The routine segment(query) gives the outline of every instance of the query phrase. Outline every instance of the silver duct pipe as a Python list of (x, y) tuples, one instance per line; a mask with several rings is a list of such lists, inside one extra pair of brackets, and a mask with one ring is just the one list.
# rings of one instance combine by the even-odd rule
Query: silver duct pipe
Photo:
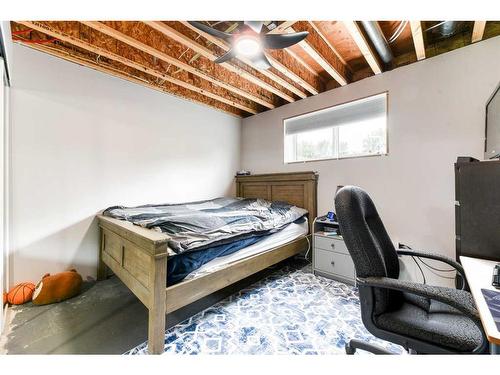
[(381, 29), (376, 21), (361, 21), (361, 22), (366, 33), (376, 50), (378, 54), (381, 58), (384, 63), (387, 64), (393, 60), (393, 55), (391, 51), (388, 43)]
[(432, 32), (434, 33), (437, 32), (437, 33), (441, 35), (439, 36), (446, 37), (450, 36), (456, 33), (461, 23), (460, 21), (443, 21), (439, 23), (434, 25), (424, 31), (434, 30)]

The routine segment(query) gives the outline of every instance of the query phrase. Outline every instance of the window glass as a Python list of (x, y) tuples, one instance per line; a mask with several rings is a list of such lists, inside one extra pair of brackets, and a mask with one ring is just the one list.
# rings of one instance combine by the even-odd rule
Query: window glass
[(284, 120), (284, 162), (296, 162), (316, 160), (366, 156), (387, 154), (387, 94), (385, 93), (310, 113)]

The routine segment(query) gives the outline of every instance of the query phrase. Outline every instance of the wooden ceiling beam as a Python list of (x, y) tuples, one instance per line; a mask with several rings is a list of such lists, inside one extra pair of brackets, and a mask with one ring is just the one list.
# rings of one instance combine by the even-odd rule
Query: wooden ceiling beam
[(330, 42), (324, 33), (320, 28), (317, 21), (310, 21), (310, 23), (315, 30), (325, 43), (338, 58), (341, 62), (341, 63), (347, 67), (347, 63), (345, 60), (337, 50)]
[[(292, 31), (288, 31), (288, 28), (292, 27), (297, 21), (283, 21), (274, 29), (268, 32), (268, 34), (281, 34), (290, 32)], [(309, 71), (315, 76), (319, 76), (319, 74), (308, 64), (299, 56), (289, 48), (287, 48), (283, 50), (286, 51), (292, 57), (296, 60)]]
[(268, 34), (278, 34), (285, 33), (287, 29), (293, 26), (296, 22), (297, 21), (282, 21), (277, 27), (269, 31)]
[(421, 21), (410, 21), (410, 24), (412, 35), (414, 45), (417, 58), (417, 60), (421, 60), (426, 58), (426, 54), (424, 40), (423, 38), (422, 25)]
[(94, 29), (104, 34), (139, 50), (157, 58), (167, 63), (182, 69), (225, 89), (262, 105), (271, 109), (275, 108), (274, 103), (271, 103), (245, 91), (213, 77), (202, 71), (188, 64), (176, 59), (157, 49), (129, 36), (119, 31), (100, 22), (94, 21), (81, 21), (81, 23)]
[(318, 33), (310, 21), (296, 21), (293, 26), (288, 28), (288, 32), (304, 31), (308, 31), (309, 33), (308, 37), (297, 44), (302, 48), (336, 81), (343, 86), (349, 82), (349, 73), (346, 67), (330, 47)]
[(322, 83), (319, 75), (313, 73), (307, 69), (307, 67), (303, 66), (300, 61), (290, 54), (288, 49), (279, 49), (277, 50), (267, 50), (266, 55), (274, 68), (287, 77), (297, 83), (306, 90), (313, 95), (316, 95), (322, 91)]
[(94, 46), (84, 41), (63, 33), (57, 30), (51, 28), (45, 24), (34, 21), (17, 21), (15, 22), (35, 30), (85, 50), (105, 57), (109, 59), (138, 70), (190, 90), (204, 95), (211, 98), (253, 114), (259, 113), (256, 109), (241, 104), (193, 85), (170, 76), (147, 66), (135, 62), (124, 57), (108, 51), (102, 48)]
[(382, 73), (382, 68), (374, 53), (356, 21), (345, 21), (343, 22), (354, 41), (363, 55), (365, 59), (374, 73), (374, 74), (378, 74)]
[[(278, 75), (273, 72), (273, 69), (269, 69), (265, 70), (262, 70), (261, 73), (266, 76), (293, 93), (302, 99), (307, 98), (307, 94), (297, 88), (293, 85), (282, 78)], [(215, 45), (225, 51), (229, 50), (230, 46), (222, 40), (202, 31), (191, 25), (185, 21), (180, 21), (181, 24), (200, 35), (211, 43)], [(252, 62), (248, 59), (242, 56), (239, 56), (238, 59), (247, 65), (252, 66)], [(304, 88), (302, 85), (298, 84), (300, 87)], [(276, 69), (276, 68), (273, 64), (273, 68)], [(296, 79), (291, 81), (296, 82)], [(289, 77), (286, 78), (290, 79)]]
[[(284, 51), (311, 73), (312, 75), (321, 79), (318, 72), (313, 68), (298, 55), (290, 48), (287, 48), (282, 51)], [(268, 32), (268, 34), (279, 34), (286, 33), (288, 28), (293, 26), (297, 21), (283, 21), (274, 29)], [(318, 93), (313, 93), (314, 95)]]
[(296, 61), (304, 68), (308, 71), (314, 76), (321, 80), (322, 79), (318, 72), (300, 56), (294, 52), (291, 48), (287, 48), (282, 51), (285, 51), (292, 58)]
[[(142, 21), (148, 26), (160, 32), (166, 36), (190, 48), (199, 54), (213, 61), (219, 58), (211, 50), (197, 43), (188, 37), (164, 23), (159, 21)], [(237, 74), (243, 78), (281, 97), (289, 102), (295, 102), (294, 98), (246, 71), (228, 62), (224, 62), (219, 65), (232, 72)], [(287, 89), (295, 93), (301, 97), (307, 97), (304, 93), (294, 87), (294, 86), (274, 75), (267, 70), (262, 70), (261, 73), (270, 73), (265, 75), (275, 81), (279, 79), (281, 85), (286, 86)], [(251, 65), (245, 61), (244, 61), (247, 65)]]
[[(287, 66), (277, 59), (277, 52), (269, 50), (270, 51), (266, 51), (266, 55), (274, 68), (286, 77), (296, 83), (304, 89), (314, 95), (318, 94), (320, 89), (319, 80), (312, 78), (307, 79), (300, 74), (297, 70)], [(206, 39), (225, 51), (229, 50), (229, 45), (217, 38), (194, 27), (187, 22), (181, 21), (182, 24), (201, 35)], [(238, 57), (238, 59), (248, 65), (252, 65), (251, 61), (243, 57)], [(303, 94), (299, 95), (296, 91), (301, 91), (297, 90), (293, 92), (303, 98)], [(268, 69), (267, 72), (271, 72)]]
[(15, 42), (28, 47), (80, 65), (121, 79), (165, 93), (176, 96), (185, 100), (188, 100), (197, 104), (201, 104), (238, 117), (242, 117), (238, 110), (232, 106), (216, 105), (212, 105), (202, 100), (202, 97), (195, 98), (192, 96), (184, 95), (174, 92), (163, 86), (159, 85), (153, 84), (141, 78), (119, 70), (107, 66), (103, 66), (102, 63), (97, 63), (89, 59), (74, 55), (58, 48), (50, 47), (48, 45), (32, 44), (28, 44), (18, 41)]
[(153, 83), (140, 77), (107, 66), (103, 66), (102, 63), (96, 63), (89, 59), (85, 59), (80, 56), (75, 56), (65, 51), (55, 48), (50, 48), (46, 45), (43, 46), (31, 44), (27, 46), (66, 60), (116, 77), (164, 93), (176, 96), (176, 97), (209, 107), (237, 117), (242, 117), (242, 111), (231, 105), (225, 104), (216, 99), (211, 103), (207, 102), (205, 93), (195, 93), (194, 95), (190, 93), (179, 93), (184, 88), (180, 86), (174, 90), (175, 84), (165, 87), (165, 81), (161, 84)]
[(486, 24), (486, 21), (474, 21), (474, 25), (473, 29), (471, 42), (474, 43), (482, 40), (483, 38), (485, 28)]

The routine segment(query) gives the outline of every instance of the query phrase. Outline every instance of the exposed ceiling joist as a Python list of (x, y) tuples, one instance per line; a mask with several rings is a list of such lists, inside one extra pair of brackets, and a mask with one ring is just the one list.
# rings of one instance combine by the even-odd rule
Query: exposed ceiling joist
[(426, 54), (423, 36), (422, 26), (421, 21), (410, 21), (410, 25), (416, 54), (417, 58), (417, 60), (421, 60), (426, 58)]
[(293, 26), (294, 25), (296, 21), (282, 21), (277, 27), (272, 30), (269, 31), (268, 34), (278, 34), (285, 33), (288, 28)]
[(119, 31), (100, 22), (92, 21), (82, 21), (82, 23), (102, 33), (118, 40), (128, 45), (153, 56), (161, 60), (195, 75), (227, 90), (244, 97), (271, 109), (275, 108), (274, 104), (234, 86), (215, 78), (200, 70), (188, 64), (174, 58), (161, 51), (154, 48)]
[(474, 25), (473, 29), (471, 42), (474, 43), (482, 40), (483, 38), (485, 28), (486, 24), (486, 21), (474, 21)]
[[(70, 54), (56, 48), (52, 48), (46, 45), (30, 44), (29, 47), (34, 49), (63, 59), (113, 76), (137, 84), (148, 87), (160, 92), (170, 94), (195, 103), (205, 105), (213, 108), (214, 104), (208, 104), (201, 99), (204, 94), (202, 94), (200, 98), (196, 99), (191, 96), (177, 94), (165, 87), (151, 83), (139, 78), (111, 68), (102, 66), (102, 64), (97, 63), (88, 59), (84, 59), (80, 57), (76, 57)], [(229, 107), (229, 109), (222, 107), (215, 107), (221, 111), (231, 115), (241, 117), (241, 115), (235, 112), (233, 107)], [(24, 44), (21, 41), (16, 43)]]
[[(267, 51), (267, 56), (273, 67), (286, 77), (300, 85), (300, 86), (314, 95), (319, 94), (319, 85), (314, 83), (311, 79), (307, 80), (297, 73), (291, 70), (292, 68), (287, 67), (276, 58), (279, 52), (275, 51)], [(194, 27), (187, 22), (181, 21), (183, 25), (198, 33), (211, 42), (226, 51), (229, 50), (229, 45), (221, 40), (210, 35)], [(238, 57), (238, 59), (248, 65), (251, 65), (251, 61), (243, 57)], [(300, 94), (296, 93), (301, 90), (295, 90), (294, 93), (303, 98), (304, 93)]]
[(26, 21), (19, 21), (18, 23), (75, 46), (115, 61), (132, 68), (146, 73), (174, 84), (199, 93), (211, 98), (253, 114), (257, 112), (255, 108), (248, 107), (227, 99), (226, 97), (212, 93), (207, 90), (202, 89), (188, 83), (167, 75), (154, 69), (135, 62), (122, 56), (111, 52), (99, 47), (91, 45), (90, 43), (84, 41), (63, 33), (57, 30), (53, 29), (42, 23)]
[(321, 78), (318, 72), (300, 56), (293, 51), (292, 49), (288, 48), (283, 50), (292, 58), (299, 63), (299, 64), (313, 75), (319, 79), (321, 79)]
[[(361, 23), (350, 22), (351, 34), (347, 22), (329, 21), (291, 21), (264, 23), (267, 27), (276, 27), (270, 33), (287, 33), (295, 31), (308, 31), (306, 51), (299, 45), (284, 49), (269, 49), (265, 51), (272, 65), (268, 70), (256, 69), (249, 60), (239, 56), (221, 65), (214, 62), (215, 58), (230, 50), (229, 41), (221, 40), (199, 31), (186, 22), (178, 21), (160, 21), (156, 22), (128, 21), (79, 22), (75, 21), (35, 21), (17, 22), (11, 21), (12, 37), (15, 42), (55, 56), (123, 79), (240, 117), (258, 113), (338, 86), (337, 82), (329, 77), (339, 74), (348, 82), (354, 82), (382, 71), (382, 62)], [(422, 33), (427, 22), (414, 21), (402, 29), (403, 21), (383, 21), (378, 23), (385, 35), (392, 35), (391, 47), (394, 57), (390, 67), (394, 68), (415, 62), (415, 56), (421, 59), (447, 52), (484, 39), (500, 35), (500, 26), (492, 22), (474, 21), (473, 35), (464, 33), (452, 36), (440, 35), (437, 39), (433, 33)], [(212, 26), (216, 26), (227, 32), (239, 32), (238, 27), (242, 22), (230, 21), (216, 21)]]
[(307, 72), (302, 69), (293, 61), (286, 61), (286, 55), (284, 55), (283, 50), (268, 50), (266, 54), (267, 58), (275, 69), (289, 79), (295, 82), (313, 95), (317, 95), (321, 90), (321, 84), (318, 78), (311, 75), (310, 72)]
[[(306, 62), (290, 48), (287, 48), (283, 50), (295, 61), (302, 65), (303, 69), (304, 68), (314, 76), (321, 80), (319, 73)], [(268, 32), (269, 34), (273, 34), (289, 32), (287, 29), (293, 26), (297, 21), (283, 21), (274, 29)], [(315, 96), (318, 92), (315, 93), (311, 91)], [(271, 51), (271, 53), (276, 53), (276, 51)]]
[(346, 67), (332, 50), (318, 34), (314, 26), (308, 21), (296, 21), (294, 26), (288, 28), (289, 32), (294, 32), (297, 30), (310, 32), (307, 38), (297, 44), (302, 48), (336, 81), (343, 86), (349, 82), (348, 72)]
[(316, 95), (322, 91), (322, 83), (318, 74), (313, 74), (309, 71), (305, 71), (297, 64), (298, 60), (294, 59), (292, 55), (288, 54), (288, 49), (284, 50), (268, 50), (266, 54), (269, 60), (278, 71), (290, 79), (297, 83), (307, 91), (313, 95)]
[[(167, 36), (168, 37), (192, 49), (196, 52), (212, 61), (216, 60), (218, 57), (209, 49), (197, 43), (191, 39), (174, 29), (162, 22), (158, 21), (144, 21), (144, 23)], [(225, 62), (219, 65), (239, 75), (243, 78), (281, 97), (289, 102), (294, 102), (295, 100), (293, 97), (281, 91), (269, 84), (252, 75), (248, 72), (228, 62)], [(295, 90), (295, 87), (282, 80), (287, 86)], [(304, 95), (300, 90), (296, 90), (303, 95)], [(266, 69), (261, 72), (268, 72)]]
[(314, 21), (309, 21), (312, 26), (320, 37), (322, 38), (324, 42), (337, 57), (340, 60), (343, 65), (347, 66), (347, 63), (344, 59), (336, 49), (330, 42), (328, 39), (320, 29), (316, 23), (318, 23)]
[(382, 68), (374, 53), (356, 21), (344, 21), (344, 24), (349, 32), (354, 41), (363, 55), (365, 59), (374, 73), (378, 74), (382, 73)]
[[(262, 70), (261, 73), (270, 79), (271, 79), (280, 85), (289, 90), (299, 97), (302, 98), (307, 98), (307, 94), (306, 94), (273, 72), (271, 68), (266, 70)], [(180, 23), (195, 32), (199, 34), (207, 40), (225, 51), (229, 51), (230, 45), (221, 40), (215, 37), (198, 29), (185, 21), (180, 21)], [(252, 67), (252, 62), (248, 59), (244, 57), (238, 57), (239, 60), (248, 65)], [(276, 65), (272, 66), (276, 69)], [(294, 79), (293, 82), (297, 82)]]

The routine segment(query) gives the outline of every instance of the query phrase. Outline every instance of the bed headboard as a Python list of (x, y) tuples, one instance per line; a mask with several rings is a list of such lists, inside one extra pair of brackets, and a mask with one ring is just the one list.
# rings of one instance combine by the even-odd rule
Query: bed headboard
[(278, 173), (241, 176), (236, 176), (236, 194), (238, 197), (251, 198), (260, 198), (272, 201), (283, 201), (288, 203), (306, 209), (309, 213), (308, 218), (311, 229), (312, 222), (317, 215), (317, 188), (318, 174), (315, 172), (310, 171), (306, 172)]

